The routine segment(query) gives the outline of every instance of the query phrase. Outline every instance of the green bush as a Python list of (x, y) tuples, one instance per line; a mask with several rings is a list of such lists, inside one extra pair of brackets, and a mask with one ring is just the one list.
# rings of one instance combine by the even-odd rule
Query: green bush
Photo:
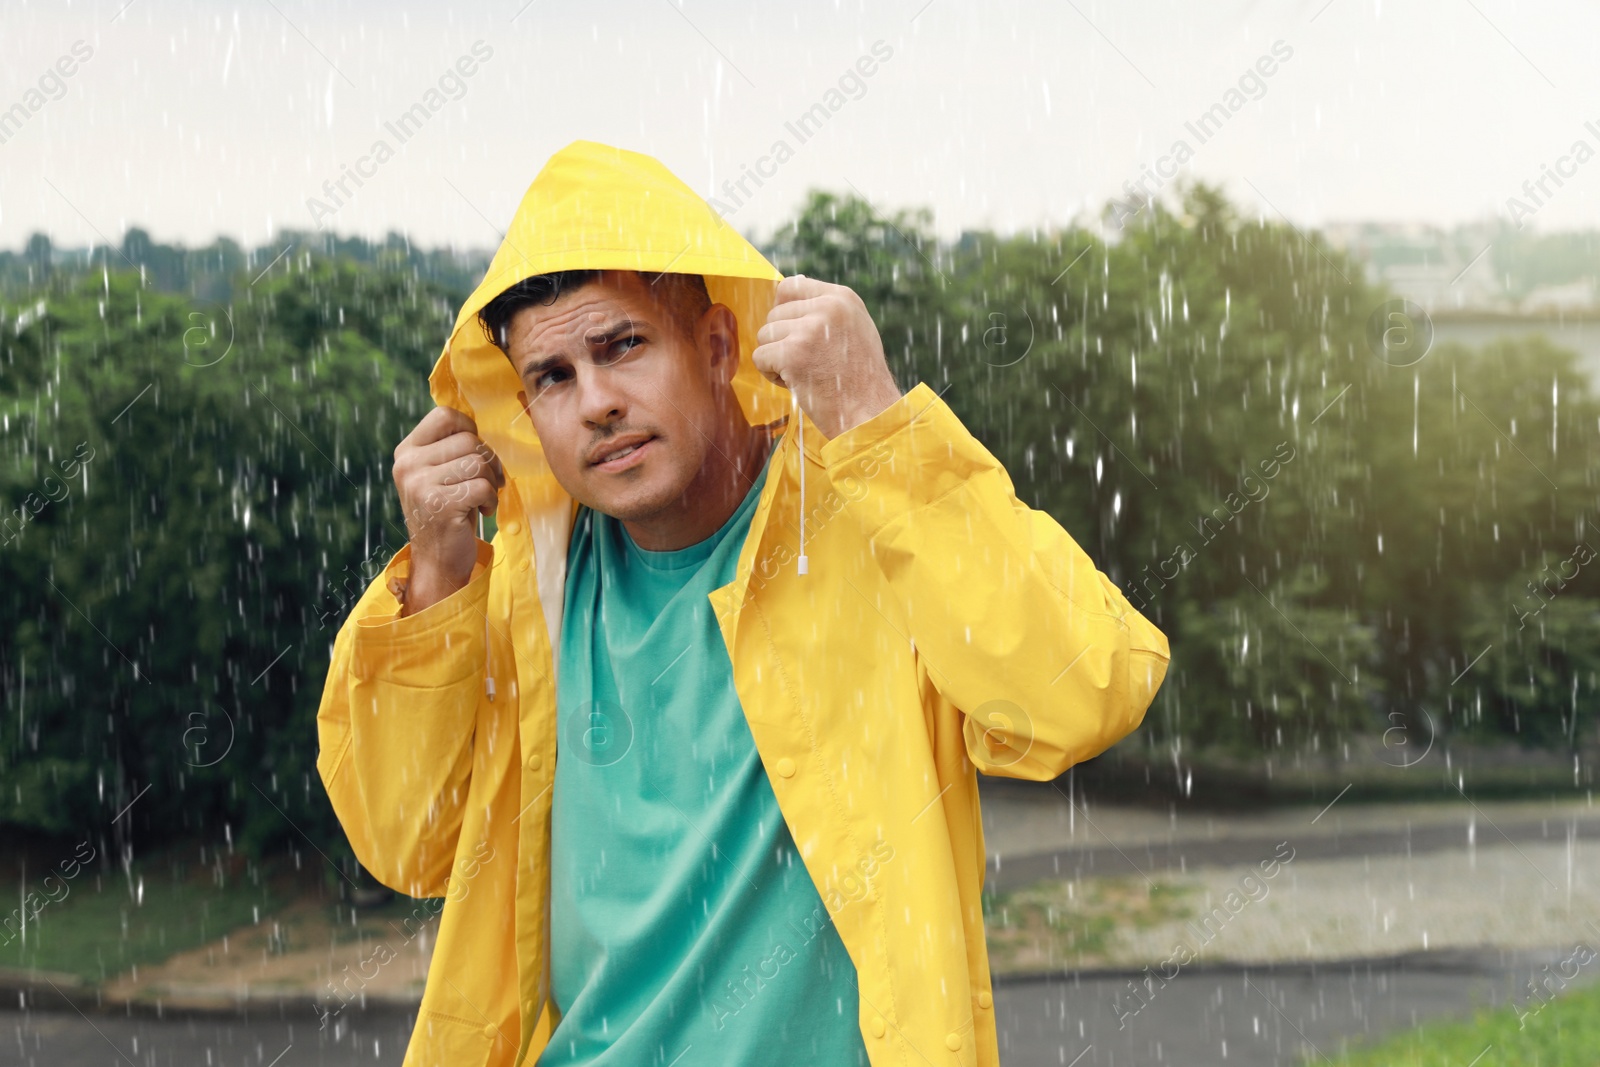
[(0, 737), (0, 823), (47, 832), (141, 833), (156, 838), (208, 829), (255, 849), (308, 834), (324, 842), (337, 834), (316, 772), (314, 716), (333, 632), (360, 582), (351, 573), (381, 565), (405, 539), (386, 471), (391, 449), (429, 403), (421, 376), (453, 309), (447, 299), (398, 273), (307, 259), (290, 262), (221, 305), (146, 289), (132, 271), (58, 275), (5, 325), (0, 490), (8, 513), (28, 508), (0, 555), (0, 662), (10, 721)]

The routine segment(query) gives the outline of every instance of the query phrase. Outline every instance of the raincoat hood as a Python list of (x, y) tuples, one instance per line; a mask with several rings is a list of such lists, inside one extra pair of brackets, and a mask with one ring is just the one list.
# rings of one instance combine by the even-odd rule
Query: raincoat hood
[(579, 139), (554, 154), (528, 187), (482, 282), (460, 309), (451, 335), (429, 378), (434, 402), (462, 411), (476, 421), (479, 436), (497, 453), (511, 478), (537, 480), (548, 474), (540, 443), (516, 396), (522, 385), (508, 359), (487, 337), (477, 318), (480, 309), (513, 284), (531, 276), (573, 269), (618, 269), (703, 275), (711, 301), (729, 306), (738, 322), (740, 361), (733, 386), (751, 425), (771, 422), (788, 412), (789, 392), (762, 377), (751, 360), (756, 334), (771, 309), (780, 272), (698, 195), (651, 156)]

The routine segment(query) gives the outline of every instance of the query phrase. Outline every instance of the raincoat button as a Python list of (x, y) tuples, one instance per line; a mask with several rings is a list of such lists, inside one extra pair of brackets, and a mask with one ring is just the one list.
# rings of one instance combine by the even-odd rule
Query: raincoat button
[(538, 770), (542, 764), (542, 757), (539, 753), (535, 752), (528, 757), (527, 762), (527, 766), (529, 770)]
[(523, 1013), (525, 1017), (531, 1020), (535, 1014), (536, 1004), (534, 1000), (529, 999), (523, 1001)]
[(787, 778), (794, 775), (796, 768), (795, 764), (791, 758), (784, 757), (779, 759), (776, 765), (776, 769), (780, 776)]
[(882, 1017), (875, 1016), (871, 1021), (870, 1025), (873, 1036), (880, 1038), (884, 1036), (886, 1031), (886, 1023)]
[(989, 991), (985, 990), (980, 992), (978, 996), (978, 1001), (980, 1008), (987, 1009), (992, 1006), (992, 997)]
[(497, 1028), (492, 1024), (485, 1024), (483, 1031), (484, 1036), (492, 1041), (497, 1036)]
[(525, 558), (517, 562), (515, 570), (519, 573), (526, 573), (530, 568), (530, 561)]
[(512, 521), (505, 524), (503, 528), (508, 534), (515, 535), (519, 533), (521, 529), (521, 524), (516, 521)]
[(948, 1034), (945, 1040), (946, 1047), (953, 1051), (959, 1051), (962, 1044), (961, 1036), (957, 1033), (952, 1032)]

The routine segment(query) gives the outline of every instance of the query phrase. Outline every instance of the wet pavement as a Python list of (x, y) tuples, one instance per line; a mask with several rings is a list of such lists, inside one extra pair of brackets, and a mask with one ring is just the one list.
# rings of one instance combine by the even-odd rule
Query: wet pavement
[(1108, 840), (1102, 847), (1072, 847), (1000, 859), (991, 855), (984, 888), (1000, 892), (1046, 879), (1106, 877), (1122, 877), (1154, 871), (1186, 870), (1219, 866), (1248, 865), (1271, 853), (1277, 840), (1293, 841), (1297, 860), (1335, 859), (1358, 860), (1389, 856), (1412, 856), (1436, 852), (1461, 851), (1469, 839), (1491, 847), (1503, 843), (1525, 846), (1535, 843), (1595, 842), (1600, 839), (1600, 817), (1556, 822), (1546, 819), (1490, 826), (1429, 825), (1383, 830), (1363, 830), (1340, 834), (1234, 837), (1218, 840), (1168, 841), (1123, 846)]
[(162, 1019), (63, 1009), (21, 1011), (11, 1008), (0, 1012), (0, 1065), (24, 1067), (316, 1067), (378, 1067), (401, 1064), (415, 1013), (390, 1010), (349, 1011), (324, 1029), (308, 1004), (302, 1011), (245, 1018), (199, 1017)]
[[(1171, 981), (1146, 987), (1138, 1000), (1133, 995), (1134, 973), (1003, 982), (996, 988), (995, 1003), (1004, 1067), (1136, 1067), (1140, 1065), (1230, 1064), (1239, 1067), (1285, 1067), (1336, 1055), (1345, 1044), (1512, 1000), (1539, 968), (1560, 959), (1562, 952), (1502, 954), (1436, 953), (1380, 963), (1185, 970)], [(400, 1064), (413, 1015), (389, 1010), (351, 1011), (324, 1030), (307, 1007), (304, 1016), (291, 1012), (247, 1019), (152, 1019), (72, 1011), (0, 1011), (0, 1063), (31, 1067), (341, 1067)]]
[[(1216, 946), (1165, 983), (1132, 969), (996, 977), (994, 1005), (1005, 1067), (1130, 1067), (1134, 1065), (1221, 1064), (1263, 1067), (1325, 1061), (1352, 1043), (1526, 997), (1530, 977), (1573, 951), (1569, 933), (1595, 944), (1600, 927), (1539, 926), (1539, 916), (1589, 916), (1595, 809), (1517, 804), (1426, 808), (1329, 808), (1241, 817), (1167, 818), (1136, 810), (1075, 808), (1062, 796), (1016, 794), (984, 808), (996, 818), (988, 888), (1008, 888), (1034, 881), (1221, 871), (1272, 853), (1272, 841), (1293, 839), (1298, 856), (1263, 899), (1218, 934)], [(338, 1067), (401, 1063), (415, 1012), (394, 1006), (349, 1009), (325, 1028), (304, 997), (252, 1007), (248, 1014), (153, 1017), (70, 1007), (63, 999), (28, 995), (28, 1011), (12, 998), (0, 1011), (0, 1067), (179, 1067)], [(1345, 899), (1378, 903), (1371, 915), (1345, 915), (1333, 943), (1338, 956), (1394, 952), (1380, 959), (1314, 963), (1310, 934), (1329, 922)], [(1453, 938), (1504, 945), (1518, 942), (1485, 916), (1506, 918), (1527, 935), (1519, 947), (1448, 946)], [(1278, 928), (1303, 936), (1258, 959), (1255, 954)], [(1484, 914), (1451, 906), (1455, 896), (1490, 906)], [(1425, 934), (1417, 945), (1413, 927), (1434, 929), (1431, 951)], [(1146, 959), (1145, 946), (1128, 958)]]
[(1545, 953), (1440, 954), (1384, 963), (1183, 971), (1172, 981), (1144, 986), (1142, 976), (1129, 975), (1039, 980), (1001, 986), (995, 998), (1004, 1067), (1123, 1067), (1224, 1064), (1234, 1067), (1294, 1067), (1307, 1062), (1324, 1063), (1351, 1045), (1443, 1017), (1468, 1017), (1474, 1009), (1525, 1000), (1527, 982), (1541, 967), (1561, 960), (1567, 950)]

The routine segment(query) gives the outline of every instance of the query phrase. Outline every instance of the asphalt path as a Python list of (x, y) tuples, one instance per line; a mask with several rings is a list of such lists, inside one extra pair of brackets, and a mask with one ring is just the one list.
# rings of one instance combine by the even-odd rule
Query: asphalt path
[(322, 1029), (309, 1004), (299, 1011), (288, 1010), (244, 1018), (207, 1016), (163, 1019), (62, 1008), (0, 1011), (0, 1064), (33, 1067), (326, 1067), (381, 1067), (401, 1064), (414, 1017), (412, 1012), (346, 1010), (337, 1021)]
[[(1225, 837), (1139, 845), (1114, 843), (1108, 838), (1098, 847), (1078, 847), (989, 860), (985, 880), (986, 891), (1006, 891), (1044, 880), (1127, 876), (1211, 866), (1250, 866), (1271, 853), (1281, 838)], [(1450, 824), (1297, 836), (1293, 839), (1295, 861), (1319, 859), (1358, 859), (1464, 849), (1468, 843), (1466, 826)], [(1480, 848), (1509, 843), (1520, 845), (1545, 841), (1566, 843), (1570, 829), (1577, 841), (1600, 841), (1600, 819), (1542, 820), (1477, 825), (1475, 842)]]
[(1286, 1067), (1326, 1063), (1349, 1045), (1443, 1017), (1466, 1017), (1476, 1008), (1527, 1000), (1526, 984), (1543, 965), (1557, 963), (1570, 949), (1545, 953), (1429, 954), (1406, 959), (1317, 966), (1187, 969), (1165, 985), (1136, 975), (1065, 976), (1003, 985), (994, 994), (1004, 1067), (1137, 1067), (1141, 1065), (1227, 1065), (1231, 1067)]
[[(1438, 953), (1401, 959), (1321, 966), (1187, 969), (1163, 985), (1144, 986), (1136, 974), (1067, 975), (1000, 983), (994, 1003), (1004, 1067), (1119, 1067), (1224, 1064), (1234, 1067), (1275, 1067), (1325, 1062), (1348, 1044), (1444, 1016), (1462, 1016), (1479, 1007), (1515, 1001), (1539, 967), (1559, 961), (1562, 953)], [(310, 1009), (269, 1013), (252, 1018), (148, 1018), (70, 1009), (0, 1011), (0, 1064), (39, 1067), (377, 1067), (400, 1064), (414, 1015), (390, 1010), (347, 1011), (336, 1024), (322, 1030)]]
[[(1571, 951), (1568, 946), (1548, 952), (1437, 952), (1392, 959), (1310, 965), (1188, 967), (1166, 983), (1148, 985), (1137, 973), (1070, 973), (997, 981), (994, 1006), (1005, 1067), (1132, 1067), (1145, 1064), (1225, 1064), (1231, 1067), (1273, 1067), (1325, 1061), (1348, 1043), (1517, 999), (1535, 972)], [(48, 1067), (349, 1067), (400, 1064), (415, 1014), (391, 1009), (349, 1010), (325, 1028), (309, 1005), (286, 1004), (248, 1016), (132, 1017), (57, 1001), (47, 1008), (0, 1007), (0, 1066)], [(1110, 876), (1255, 862), (1274, 846), (1264, 839), (1242, 837), (1069, 849), (1011, 858), (987, 871), (987, 888), (1002, 890), (1050, 878)], [(1295, 841), (1296, 860), (1418, 854), (1465, 847), (1463, 828), (1447, 825), (1303, 836)], [(1600, 838), (1600, 820), (1542, 820), (1479, 828), (1477, 844), (1567, 839), (1569, 829), (1584, 841)]]

